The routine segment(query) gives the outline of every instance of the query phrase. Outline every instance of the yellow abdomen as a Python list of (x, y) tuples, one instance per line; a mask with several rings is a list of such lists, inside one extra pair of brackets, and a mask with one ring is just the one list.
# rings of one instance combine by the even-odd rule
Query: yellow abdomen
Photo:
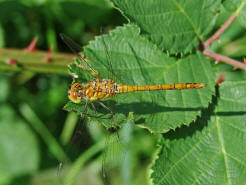
[(144, 91), (161, 90), (176, 90), (187, 89), (191, 89), (196, 88), (196, 89), (205, 87), (207, 85), (200, 83), (175, 83), (173, 84), (169, 84), (151, 85), (128, 85), (120, 84), (119, 83), (118, 88), (121, 94), (122, 93), (131, 92), (140, 91)]
[(95, 79), (84, 86), (84, 87), (86, 91), (86, 97), (90, 99), (91, 101), (108, 98), (116, 94), (132, 92), (138, 91), (142, 91), (163, 90), (172, 90), (191, 89), (195, 88), (197, 89), (205, 87), (207, 85), (200, 83), (182, 83), (170, 84), (150, 85), (132, 85), (118, 84), (111, 80), (101, 79)]

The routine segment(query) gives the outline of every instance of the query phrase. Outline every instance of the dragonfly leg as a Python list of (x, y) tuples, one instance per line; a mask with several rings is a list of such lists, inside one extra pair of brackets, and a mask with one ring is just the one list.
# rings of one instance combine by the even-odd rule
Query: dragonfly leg
[[(82, 115), (81, 118), (84, 118), (82, 116), (94, 117), (96, 118), (96, 117), (90, 114), (87, 114), (87, 110), (88, 104), (90, 102), (86, 101), (83, 112), (79, 111), (75, 109), (72, 110), (75, 112), (81, 113), (79, 114)], [(96, 107), (94, 105), (94, 104), (92, 106)], [(96, 110), (97, 109), (93, 110), (96, 111)], [(92, 102), (91, 101), (91, 103), (92, 103)]]
[(90, 102), (95, 114), (97, 114), (96, 108), (95, 107), (92, 101), (90, 101)]
[(83, 112), (82, 113), (83, 116), (86, 115), (88, 103), (88, 102), (87, 98), (86, 101)]
[(114, 115), (113, 111), (106, 106), (106, 105), (99, 101), (98, 102), (99, 104), (106, 109), (112, 114), (112, 118)]

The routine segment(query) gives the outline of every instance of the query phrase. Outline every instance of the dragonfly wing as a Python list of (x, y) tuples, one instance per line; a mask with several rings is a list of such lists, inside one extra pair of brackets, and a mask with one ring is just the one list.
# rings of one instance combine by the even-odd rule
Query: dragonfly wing
[(108, 75), (108, 79), (116, 80), (118, 80), (114, 78), (116, 78), (116, 75), (114, 74), (112, 62), (109, 52), (109, 50), (108, 46), (105, 41), (104, 36), (103, 34), (102, 37), (101, 35), (103, 45), (105, 49), (106, 60), (108, 65), (109, 74)]
[(110, 38), (112, 38), (108, 35), (103, 35), (103, 33), (105, 33), (101, 27), (100, 31), (101, 35), (102, 46), (103, 45), (105, 52), (107, 64), (108, 72), (108, 79), (111, 79), (119, 83), (120, 82), (122, 82), (122, 79), (120, 75), (115, 73), (114, 68), (115, 66), (116, 68), (118, 67), (114, 65), (116, 65), (116, 61), (112, 60), (112, 56), (113, 52), (112, 44), (109, 44), (113, 41), (110, 41)]
[(113, 132), (115, 133), (108, 133), (105, 143), (105, 148), (103, 153), (102, 166), (102, 177), (105, 184), (109, 184), (110, 181), (114, 174), (113, 174), (116, 170), (120, 163), (122, 156), (123, 146), (119, 138), (118, 131)]
[[(130, 122), (126, 122), (121, 129), (118, 129), (112, 132), (109, 132), (105, 142), (105, 149), (103, 154), (102, 169), (102, 176), (105, 183), (105, 184), (109, 184), (109, 182), (116, 172), (121, 172), (125, 165), (129, 164), (130, 156), (128, 156), (129, 152), (129, 145), (130, 141), (129, 137), (132, 133), (133, 128), (133, 124)], [(125, 173), (120, 173), (123, 174)]]
[[(116, 67), (116, 63), (113, 63), (112, 56), (112, 49), (108, 39), (110, 37), (107, 35), (101, 35), (100, 38), (101, 38), (101, 42), (103, 46), (105, 53), (104, 51), (104, 55), (106, 59), (106, 63), (108, 71), (108, 79), (114, 80), (116, 82), (120, 83), (121, 81), (119, 74), (117, 77), (114, 71), (114, 67)], [(117, 114), (114, 113), (116, 113), (115, 106), (114, 106), (117, 102), (117, 100), (118, 96), (112, 96), (108, 102), (109, 105), (107, 105), (107, 100), (105, 103), (109, 108), (111, 110), (110, 115), (113, 112), (114, 115), (112, 121), (111, 126), (113, 125), (114, 126), (118, 125), (116, 120), (116, 122), (115, 122)], [(102, 29), (100, 30), (101, 34), (103, 32)]]
[(64, 42), (70, 49), (73, 53), (77, 55), (77, 56), (80, 61), (81, 62), (85, 64), (85, 66), (77, 66), (79, 67), (92, 72), (92, 76), (93, 75), (97, 77), (98, 72), (94, 69), (92, 67), (86, 60), (88, 60), (84, 57), (85, 56), (81, 54), (82, 50), (82, 47), (78, 44), (75, 42), (70, 38), (64, 34), (61, 33), (60, 36), (61, 38)]
[(58, 166), (57, 174), (59, 177), (62, 172), (63, 174), (63, 166), (65, 166), (67, 165), (73, 160), (80, 155), (81, 151), (86, 150), (89, 146), (88, 133), (85, 124), (86, 124), (86, 120), (81, 118), (79, 119), (77, 119), (74, 115), (74, 121), (70, 121), (73, 119), (71, 118), (70, 117), (69, 126), (68, 124), (64, 126), (61, 136), (61, 141), (64, 147), (65, 152), (69, 159), (62, 161), (61, 160)]

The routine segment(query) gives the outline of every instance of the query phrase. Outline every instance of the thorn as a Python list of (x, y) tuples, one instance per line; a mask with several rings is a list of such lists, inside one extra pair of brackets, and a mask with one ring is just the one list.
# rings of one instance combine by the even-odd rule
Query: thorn
[(220, 75), (216, 80), (215, 84), (217, 85), (225, 81), (225, 75), (223, 73), (221, 74)]
[(53, 60), (51, 56), (46, 56), (48, 57), (44, 57), (43, 60), (44, 62), (49, 63)]
[(13, 59), (8, 59), (7, 58), (6, 63), (11, 66), (16, 66), (17, 64), (17, 60)]
[(215, 64), (217, 64), (221, 61), (219, 59), (215, 59)]
[[(243, 60), (245, 61), (241, 62), (245, 65), (246, 65), (246, 59)], [(233, 70), (237, 70), (239, 68), (235, 66), (233, 69)]]
[(221, 44), (221, 40), (219, 36), (214, 40), (217, 40), (219, 44), (220, 42)]
[(47, 63), (49, 63), (53, 60), (52, 56), (51, 56), (53, 52), (53, 48), (51, 44), (48, 49), (49, 56), (43, 58), (42, 60)]
[(38, 40), (38, 37), (35, 37), (28, 46), (28, 47), (25, 48), (26, 51), (30, 52), (34, 52), (36, 49), (36, 44)]
[(245, 64), (246, 66), (246, 59), (244, 57), (243, 64)]

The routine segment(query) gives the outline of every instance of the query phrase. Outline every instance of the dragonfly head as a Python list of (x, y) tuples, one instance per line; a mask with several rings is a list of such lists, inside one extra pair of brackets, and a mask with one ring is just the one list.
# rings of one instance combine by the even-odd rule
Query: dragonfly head
[(81, 103), (82, 99), (82, 95), (81, 92), (82, 86), (78, 83), (73, 83), (71, 87), (68, 92), (68, 98), (73, 102), (79, 104), (77, 103)]

